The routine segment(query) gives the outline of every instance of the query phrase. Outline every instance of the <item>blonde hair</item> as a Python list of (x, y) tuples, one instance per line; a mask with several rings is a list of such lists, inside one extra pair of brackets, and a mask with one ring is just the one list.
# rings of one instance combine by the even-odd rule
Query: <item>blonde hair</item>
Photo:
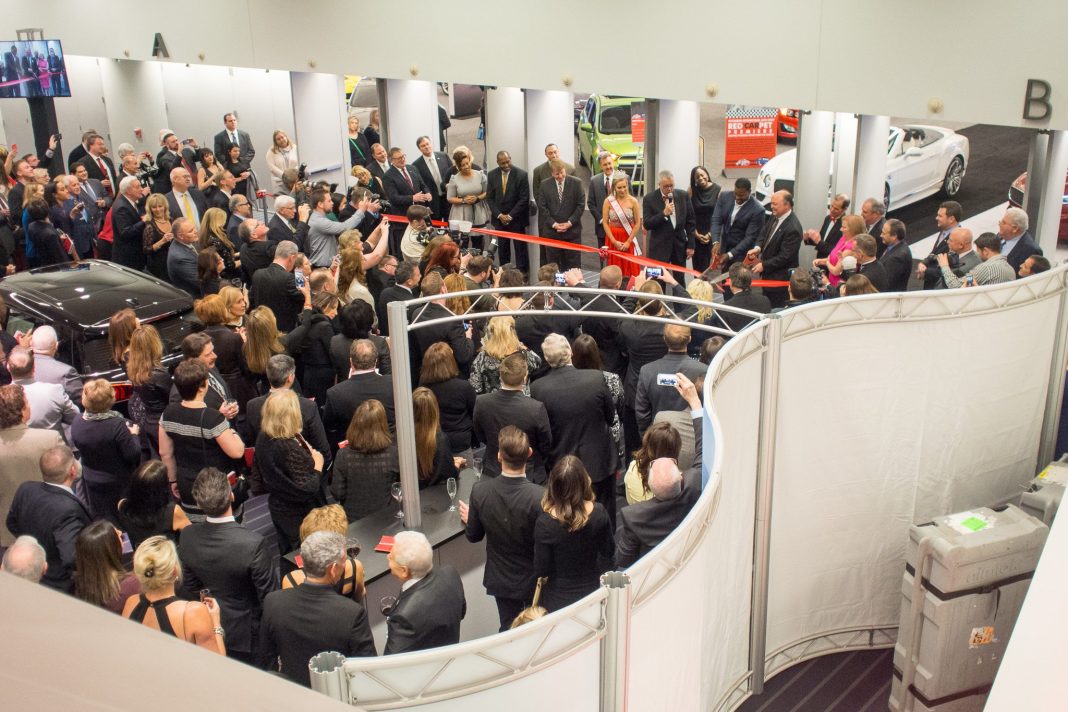
[(146, 210), (150, 216), (153, 208), (160, 206), (164, 208), (164, 217), (167, 221), (171, 220), (169, 209), (169, 204), (164, 195), (156, 193), (151, 193), (147, 199), (145, 205)]
[(482, 340), (483, 350), (486, 354), (499, 360), (503, 360), (507, 356), (520, 350), (520, 343), (515, 330), (515, 322), (512, 316), (497, 316), (491, 318), (488, 323)]
[(867, 228), (861, 215), (851, 214), (843, 217), (841, 224), (841, 230), (850, 232), (850, 237), (854, 238), (859, 235), (866, 234)]
[(359, 182), (367, 181), (368, 185), (372, 183), (372, 175), (366, 167), (357, 165), (352, 168), (351, 172), (354, 178)]
[(363, 264), (363, 256), (361, 252), (355, 249), (342, 249), (340, 254), (341, 259), (338, 271), (338, 279), (337, 286), (339, 295), (343, 295), (347, 302), (349, 289), (353, 281), (366, 286), (366, 276)]
[[(713, 302), (713, 290), (710, 283), (701, 279), (693, 279), (687, 286), (687, 291), (692, 298), (697, 300), (709, 302)], [(706, 323), (714, 311), (711, 307), (702, 306), (697, 309), (695, 321), (698, 323)]]
[(308, 513), (300, 525), (299, 536), (301, 543), (310, 534), (320, 531), (334, 532), (346, 537), (348, 525), (348, 519), (342, 506), (338, 504), (333, 504), (315, 508)]
[(263, 407), (262, 416), (261, 431), (269, 437), (275, 439), (292, 438), (303, 430), (303, 421), (297, 396), (294, 392), (288, 389), (273, 391), (267, 398)]
[(352, 229), (346, 230), (339, 235), (338, 240), (339, 251), (343, 251), (357, 248), (362, 256), (362, 242), (363, 234), (357, 229)]
[(202, 218), (199, 233), (199, 248), (204, 249), (212, 246), (211, 237), (215, 237), (227, 248), (232, 252), (236, 251), (226, 232), (225, 227), (227, 220), (227, 215), (222, 209), (213, 207), (206, 210)]
[(249, 371), (256, 374), (265, 374), (268, 361), (274, 355), (284, 353), (285, 350), (273, 311), (268, 307), (260, 306), (248, 313), (245, 319), (246, 341), (243, 347), (243, 351)]
[(509, 629), (514, 629), (520, 626), (538, 619), (548, 614), (547, 610), (541, 606), (530, 606), (522, 610), (513, 620)]
[(114, 389), (106, 379), (98, 378), (85, 382), (81, 401), (87, 413), (102, 413), (108, 411), (115, 403)]
[(134, 572), (140, 583), (142, 591), (160, 590), (176, 584), (181, 580), (181, 567), (175, 544), (169, 539), (163, 536), (152, 536), (141, 543), (134, 552), (133, 563)]
[[(455, 314), (464, 314), (470, 309), (471, 305), (470, 297), (465, 296), (463, 297), (457, 297), (447, 298), (445, 302), (445, 307)], [(448, 292), (459, 292), (466, 291), (468, 288), (466, 281), (463, 276), (457, 273), (446, 276), (444, 280), (444, 286)]]
[(161, 364), (163, 349), (162, 342), (157, 330), (152, 325), (145, 325), (132, 332), (126, 360), (126, 371), (131, 382), (135, 385), (142, 385), (148, 381), (152, 371)]
[(228, 285), (221, 288), (218, 293), (218, 296), (221, 297), (227, 312), (227, 317), (226, 322), (231, 321), (232, 313), (232, 307), (240, 300), (245, 301), (247, 307), (247, 300), (243, 291), (236, 287)]

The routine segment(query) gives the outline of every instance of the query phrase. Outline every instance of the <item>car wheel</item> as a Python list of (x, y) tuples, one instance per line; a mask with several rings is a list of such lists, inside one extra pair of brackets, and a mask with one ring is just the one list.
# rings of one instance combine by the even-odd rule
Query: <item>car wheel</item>
[(943, 194), (947, 197), (954, 197), (959, 192), (964, 172), (964, 163), (962, 157), (956, 156), (952, 160), (947, 169), (942, 187)]

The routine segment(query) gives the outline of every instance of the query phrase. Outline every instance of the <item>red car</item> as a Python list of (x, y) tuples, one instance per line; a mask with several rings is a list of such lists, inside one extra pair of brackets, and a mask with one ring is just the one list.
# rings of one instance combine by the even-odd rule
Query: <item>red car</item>
[[(1009, 203), (1014, 207), (1022, 207), (1027, 186), (1028, 175), (1026, 172), (1022, 174), (1011, 184), (1008, 196)], [(1066, 183), (1062, 200), (1061, 215), (1058, 236), (1058, 243), (1068, 243), (1068, 178), (1066, 178)]]
[(796, 109), (784, 108), (779, 108), (776, 118), (776, 135), (778, 140), (796, 142), (798, 135), (798, 128), (800, 111)]

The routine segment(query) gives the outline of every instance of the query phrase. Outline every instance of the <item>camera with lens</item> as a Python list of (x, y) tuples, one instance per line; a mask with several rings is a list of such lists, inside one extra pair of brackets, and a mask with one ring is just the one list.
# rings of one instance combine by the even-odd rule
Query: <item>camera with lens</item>
[[(948, 264), (951, 271), (960, 268), (960, 257), (955, 251), (950, 251), (947, 253)], [(937, 255), (927, 255), (923, 262), (928, 269), (939, 270), (940, 268), (937, 259)]]
[(371, 193), (371, 200), (380, 204), (381, 212), (386, 213), (393, 213), (393, 207), (389, 200), (376, 193)]
[(155, 178), (159, 172), (160, 168), (147, 158), (139, 162), (139, 169), (134, 175), (144, 187), (149, 187), (151, 183)]
[(412, 236), (415, 242), (425, 247), (434, 237), (445, 235), (447, 231), (443, 228), (427, 227), (417, 232), (413, 232)]
[(306, 181), (307, 175), (307, 163), (301, 163), (298, 168), (297, 179), (300, 183)]

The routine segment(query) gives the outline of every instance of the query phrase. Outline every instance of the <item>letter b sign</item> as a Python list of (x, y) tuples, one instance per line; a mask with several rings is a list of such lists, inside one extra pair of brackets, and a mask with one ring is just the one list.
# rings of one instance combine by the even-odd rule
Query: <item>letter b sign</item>
[(1050, 100), (1052, 88), (1049, 82), (1037, 79), (1029, 79), (1027, 83), (1023, 116), (1024, 120), (1045, 120), (1049, 118), (1052, 111)]

